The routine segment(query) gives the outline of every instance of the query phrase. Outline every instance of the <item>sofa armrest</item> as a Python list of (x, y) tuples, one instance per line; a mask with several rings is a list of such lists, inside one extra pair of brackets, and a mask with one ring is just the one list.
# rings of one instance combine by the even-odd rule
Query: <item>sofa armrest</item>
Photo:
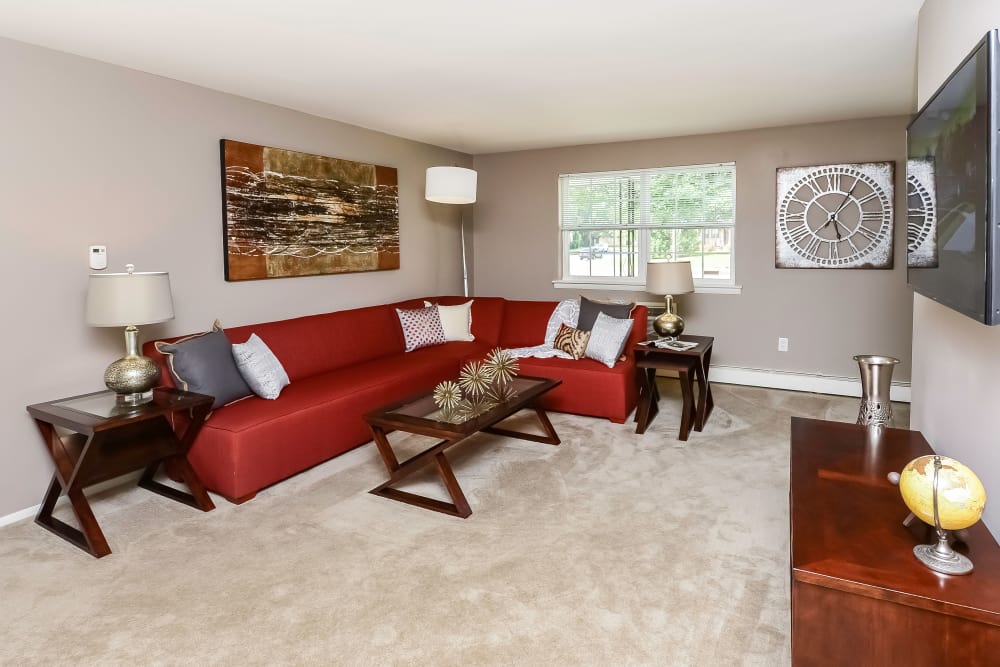
[(649, 314), (647, 306), (641, 305), (636, 305), (631, 314), (633, 321), (633, 327), (626, 343), (626, 347), (624, 353), (628, 362), (634, 362), (634, 354), (633, 349), (635, 344), (648, 338), (648, 330), (649, 326), (648, 319)]

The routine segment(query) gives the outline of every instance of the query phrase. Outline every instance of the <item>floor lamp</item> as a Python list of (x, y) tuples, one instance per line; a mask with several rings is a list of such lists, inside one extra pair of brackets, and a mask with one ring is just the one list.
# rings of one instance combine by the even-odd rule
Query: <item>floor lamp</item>
[[(425, 197), (428, 201), (447, 204), (470, 204), (476, 202), (477, 180), (477, 172), (471, 169), (454, 166), (429, 167), (426, 172), (426, 184)], [(464, 296), (469, 296), (468, 275), (465, 234), (464, 212), (461, 219), (462, 264), (463, 274), (463, 286)]]

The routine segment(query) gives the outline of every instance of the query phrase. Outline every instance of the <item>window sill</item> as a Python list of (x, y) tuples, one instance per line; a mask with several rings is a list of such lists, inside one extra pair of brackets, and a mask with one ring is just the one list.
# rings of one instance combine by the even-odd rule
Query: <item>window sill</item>
[[(645, 292), (645, 286), (641, 284), (617, 283), (605, 283), (557, 280), (552, 282), (555, 288), (562, 289), (589, 290), (607, 290), (641, 292)], [(711, 286), (695, 286), (695, 294), (732, 294), (739, 295), (742, 291), (742, 285), (716, 285)]]

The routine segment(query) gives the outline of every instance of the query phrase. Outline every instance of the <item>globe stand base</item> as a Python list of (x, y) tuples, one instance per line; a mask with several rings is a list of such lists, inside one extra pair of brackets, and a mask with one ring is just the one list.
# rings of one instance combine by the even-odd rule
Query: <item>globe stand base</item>
[(953, 575), (962, 575), (970, 573), (973, 569), (973, 564), (969, 558), (953, 550), (948, 542), (946, 537), (937, 544), (923, 544), (915, 546), (913, 550), (915, 557), (927, 567), (939, 573)]

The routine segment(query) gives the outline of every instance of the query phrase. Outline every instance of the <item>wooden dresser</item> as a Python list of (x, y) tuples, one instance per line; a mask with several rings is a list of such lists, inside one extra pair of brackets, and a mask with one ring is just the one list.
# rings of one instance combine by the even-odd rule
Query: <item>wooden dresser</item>
[(847, 665), (968, 666), (1000, 664), (1000, 548), (981, 521), (967, 531), (967, 546), (955, 546), (973, 560), (975, 571), (965, 576), (940, 575), (926, 568), (913, 556), (912, 547), (922, 541), (931, 542), (931, 531), (917, 520), (911, 529), (901, 525), (908, 513), (897, 488), (886, 479), (889, 472), (899, 472), (910, 459), (933, 452), (920, 433), (901, 429), (883, 429), (881, 437), (873, 437), (865, 426), (793, 417), (791, 424), (791, 462), (790, 479), (792, 654), (794, 665)]

